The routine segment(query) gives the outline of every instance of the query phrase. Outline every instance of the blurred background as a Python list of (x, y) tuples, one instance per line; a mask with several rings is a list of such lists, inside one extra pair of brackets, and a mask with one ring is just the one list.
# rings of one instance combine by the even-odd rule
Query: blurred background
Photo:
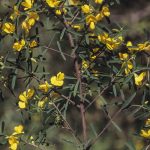
[[(126, 31), (126, 38), (129, 40), (143, 41), (149, 39), (150, 34), (150, 0), (120, 0), (120, 4), (112, 6), (111, 11), (111, 16), (110, 18), (112, 22), (117, 24), (123, 27)], [(115, 119), (115, 121), (118, 125), (121, 128), (117, 130), (113, 125), (106, 131), (93, 148), (93, 150), (133, 150), (135, 144), (135, 150), (141, 150), (146, 143), (140, 137), (136, 136), (137, 130), (141, 126), (143, 121), (130, 114), (129, 112), (124, 112)], [(16, 100), (9, 90), (0, 85), (1, 102), (0, 100), (0, 123), (5, 122), (5, 132), (9, 135), (12, 131), (13, 127), (21, 122), (22, 122), (20, 112), (16, 108)], [(53, 150), (73, 150), (76, 148), (71, 144), (66, 142), (66, 139), (71, 138), (68, 133), (62, 131), (55, 127), (50, 127), (47, 131), (48, 141), (51, 141), (48, 149)], [(102, 112), (98, 103), (96, 103), (90, 111), (91, 112), (86, 114), (87, 120), (91, 123), (88, 128), (91, 130), (90, 136), (93, 137), (95, 136), (91, 129), (94, 125), (97, 132), (102, 130), (107, 121), (105, 116), (103, 112)], [(65, 63), (62, 59), (61, 56), (56, 54), (55, 52), (49, 51), (46, 59), (47, 67), (51, 72), (51, 73), (55, 73), (61, 70), (67, 73), (71, 75), (70, 64), (68, 59)], [(32, 118), (32, 120), (24, 122), (28, 128), (26, 130), (31, 136), (34, 132), (38, 132), (40, 128), (40, 124), (41, 120), (40, 114), (36, 114)], [(71, 109), (68, 117), (72, 123), (73, 128), (77, 128), (79, 133), (81, 131), (80, 118), (75, 116), (79, 116), (78, 111)], [(7, 4), (11, 6), (16, 2), (11, 0), (0, 0), (0, 19), (4, 16), (8, 10)], [(43, 45), (49, 45), (49, 40), (54, 33), (48, 33), (46, 30), (42, 29), (40, 31), (41, 37), (41, 41)], [(2, 51), (5, 49), (11, 49), (12, 39), (8, 37), (0, 43), (0, 55), (3, 55)], [(16, 93), (21, 91), (20, 86), (23, 86), (21, 82), (18, 82), (15, 88)], [(114, 98), (107, 94), (100, 98), (112, 101)], [(0, 145), (0, 150), (6, 150), (9, 148), (5, 145)], [(23, 149), (35, 149), (31, 145)]]

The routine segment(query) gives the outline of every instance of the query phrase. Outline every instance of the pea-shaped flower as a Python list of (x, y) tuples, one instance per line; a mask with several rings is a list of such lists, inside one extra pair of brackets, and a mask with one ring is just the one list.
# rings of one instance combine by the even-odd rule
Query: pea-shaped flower
[(135, 72), (134, 74), (135, 84), (138, 86), (142, 85), (142, 83), (146, 75), (146, 72), (142, 72), (142, 74), (141, 72), (138, 76)]
[(28, 101), (29, 100), (32, 98), (35, 92), (33, 89), (27, 89), (29, 90), (25, 91), (19, 95), (19, 104), (18, 102), (19, 108), (23, 109), (27, 107)]
[(59, 72), (56, 76), (52, 76), (50, 80), (52, 85), (60, 87), (61, 86), (63, 86), (64, 82), (64, 73)]
[(3, 31), (9, 34), (14, 33), (15, 29), (15, 27), (12, 23), (8, 22), (7, 22), (3, 24), (2, 29)]
[(27, 10), (32, 8), (34, 1), (35, 0), (23, 0), (25, 1), (20, 4), (24, 7), (24, 10)]

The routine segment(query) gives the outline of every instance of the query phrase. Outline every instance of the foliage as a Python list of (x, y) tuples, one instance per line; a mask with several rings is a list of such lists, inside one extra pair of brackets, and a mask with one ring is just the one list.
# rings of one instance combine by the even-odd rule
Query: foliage
[[(122, 131), (120, 127), (115, 123), (114, 119), (131, 108), (133, 113), (147, 120), (141, 131), (136, 135), (150, 140), (150, 131), (149, 111), (149, 106), (148, 102), (150, 95), (149, 62), (150, 41), (144, 41), (137, 43), (134, 41), (127, 41), (125, 37), (125, 29), (112, 23), (110, 10), (112, 5), (119, 4), (119, 0), (92, 0), (88, 1), (68, 0), (41, 0), (37, 1), (31, 0), (18, 0), (14, 6), (8, 6), (10, 11), (1, 21), (1, 31), (0, 29), (1, 42), (9, 37), (13, 41), (10, 49), (3, 50), (0, 60), (1, 71), (0, 69), (1, 86), (13, 94), (16, 101), (16, 109), (20, 112), (22, 116), (21, 120), (24, 120), (20, 124), (15, 126), (12, 134), (2, 131), (1, 136), (3, 136), (1, 144), (5, 144), (8, 140), (10, 150), (22, 149), (28, 145), (34, 148), (43, 149), (46, 147), (48, 149), (51, 144), (48, 140), (47, 130), (52, 126), (59, 128), (68, 135), (68, 133), (73, 137), (64, 141), (70, 144), (76, 149), (82, 149), (87, 150), (91, 149), (112, 123), (118, 131)], [(63, 61), (68, 61), (71, 65), (71, 72), (67, 74), (62, 67), (55, 75), (51, 72), (45, 64), (47, 54), (52, 50), (62, 57)], [(108, 120), (104, 127), (101, 131), (97, 132), (93, 124), (89, 130), (90, 123), (85, 116), (92, 111), (94, 104), (103, 110)], [(32, 135), (26, 132), (26, 114), (32, 118), (35, 114), (39, 114), (43, 116), (40, 131)], [(71, 125), (75, 123), (69, 121), (69, 114), (71, 109), (76, 109), (79, 113), (78, 117), (81, 121), (80, 126), (82, 129), (82, 133), (78, 133)], [(40, 28), (44, 28), (47, 32), (52, 31), (58, 38), (50, 37), (48, 46), (43, 45), (40, 33)], [(108, 92), (113, 97), (117, 98), (109, 101), (105, 100), (103, 95)], [(134, 149), (134, 145), (130, 142), (125, 145), (130, 149)], [(23, 84), (19, 86), (19, 93), (15, 91), (18, 81)], [(112, 116), (110, 111), (112, 107), (116, 107), (117, 110)], [(133, 100), (142, 92), (142, 97), (139, 96), (140, 103)], [(90, 130), (94, 133), (95, 137), (89, 137)], [(124, 92), (128, 89), (128, 93)], [(44, 17), (47, 23), (43, 20)], [(5, 127), (3, 122), (2, 127)]]

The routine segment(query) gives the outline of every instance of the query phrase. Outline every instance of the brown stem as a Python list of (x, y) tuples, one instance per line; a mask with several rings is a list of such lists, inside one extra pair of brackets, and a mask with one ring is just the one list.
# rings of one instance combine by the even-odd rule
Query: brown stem
[(87, 129), (86, 125), (85, 112), (84, 104), (82, 102), (80, 105), (80, 109), (82, 121), (83, 135), (84, 142), (88, 141), (87, 140)]
[[(80, 110), (82, 122), (83, 135), (83, 139), (85, 143), (87, 139), (87, 128), (85, 114), (85, 109), (83, 97), (82, 84), (81, 78), (80, 65), (78, 62), (76, 52), (74, 52), (72, 56), (73, 56), (75, 65), (75, 70), (77, 78), (78, 82), (79, 80), (79, 85), (80, 101)], [(75, 46), (72, 35), (70, 34), (72, 33), (67, 33), (70, 45), (73, 50), (75, 47)], [(64, 21), (66, 28), (69, 28), (69, 26), (66, 22), (65, 18), (64, 17)]]

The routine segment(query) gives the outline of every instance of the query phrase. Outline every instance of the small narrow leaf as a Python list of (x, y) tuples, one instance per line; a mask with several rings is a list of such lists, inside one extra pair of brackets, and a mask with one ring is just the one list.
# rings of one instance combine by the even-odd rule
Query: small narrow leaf
[(5, 122), (3, 121), (2, 120), (1, 129), (1, 133), (5, 132), (4, 131), (5, 126)]
[(66, 61), (66, 58), (62, 51), (61, 46), (59, 42), (60, 41), (57, 41), (57, 45), (61, 55), (64, 60)]
[(75, 85), (73, 93), (73, 96), (76, 96), (79, 85), (79, 81), (80, 83), (79, 79)]
[(136, 95), (136, 92), (134, 93), (126, 100), (125, 101), (122, 107), (122, 109), (125, 109), (127, 106), (128, 108), (128, 106), (132, 101)]
[(115, 98), (117, 95), (116, 86), (114, 84), (113, 86), (113, 91)]
[(18, 70), (16, 69), (12, 79), (11, 88), (14, 89), (16, 84), (16, 78), (18, 77), (16, 77)]
[(67, 28), (64, 28), (61, 33), (60, 38), (60, 42), (64, 36), (66, 29)]

